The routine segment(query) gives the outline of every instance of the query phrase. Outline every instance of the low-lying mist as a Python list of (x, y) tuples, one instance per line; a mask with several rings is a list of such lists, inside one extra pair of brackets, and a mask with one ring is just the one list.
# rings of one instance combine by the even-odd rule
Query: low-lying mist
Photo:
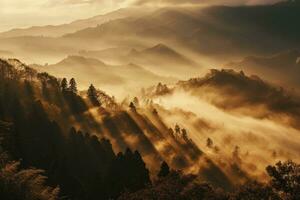
[[(234, 156), (238, 157), (237, 162), (242, 169), (252, 176), (262, 176), (266, 166), (273, 163), (278, 160), (282, 160), (291, 159), (297, 161), (299, 160), (298, 156), (300, 151), (300, 131), (292, 128), (281, 125), (273, 121), (266, 119), (259, 119), (248, 116), (230, 114), (211, 104), (204, 100), (193, 96), (185, 92), (175, 92), (171, 95), (155, 98), (154, 102), (164, 108), (160, 111), (160, 115), (165, 119), (167, 124), (173, 126), (177, 123), (187, 129), (189, 137), (211, 158), (220, 165), (225, 162), (232, 162)], [(209, 137), (213, 144), (209, 145), (206, 143)], [(164, 109), (171, 111), (166, 113)]]

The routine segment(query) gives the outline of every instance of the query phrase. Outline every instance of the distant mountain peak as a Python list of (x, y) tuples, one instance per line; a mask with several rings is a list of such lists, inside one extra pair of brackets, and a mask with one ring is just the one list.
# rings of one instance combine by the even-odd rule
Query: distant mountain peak
[(181, 55), (176, 51), (164, 44), (160, 43), (150, 48), (146, 49), (142, 51), (143, 53), (158, 54), (162, 54), (170, 56), (182, 57), (182, 55)]
[(58, 64), (69, 63), (83, 64), (94, 65), (106, 65), (105, 63), (100, 60), (93, 58), (86, 57), (77, 55), (70, 55), (68, 56), (58, 63)]
[(173, 50), (169, 47), (166, 45), (162, 43), (160, 43), (156, 45), (149, 49), (152, 50), (150, 49), (155, 50), (162, 50), (175, 51)]
[(169, 47), (162, 43), (160, 43), (156, 45), (152, 48), (169, 48)]

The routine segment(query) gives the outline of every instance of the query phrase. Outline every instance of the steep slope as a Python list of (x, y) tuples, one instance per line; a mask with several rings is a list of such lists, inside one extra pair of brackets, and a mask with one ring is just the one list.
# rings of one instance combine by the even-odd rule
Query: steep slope
[(273, 119), (289, 126), (291, 125), (296, 128), (299, 128), (298, 124), (300, 119), (300, 110), (299, 97), (292, 93), (287, 92), (283, 88), (274, 86), (262, 80), (256, 76), (246, 76), (243, 71), (239, 72), (236, 72), (232, 70), (213, 70), (203, 78), (195, 78), (188, 81), (183, 81), (178, 83), (179, 88), (183, 88), (185, 90), (198, 97), (206, 99), (213, 104), (223, 109), (234, 113), (238, 113), (253, 116), (259, 118)]
[[(199, 169), (198, 162), (202, 154), (188, 137), (175, 139), (167, 129), (158, 129), (146, 115), (147, 109), (128, 109), (117, 103), (117, 107), (112, 108), (109, 104), (104, 104), (106, 97), (99, 95), (99, 99), (104, 106), (92, 106), (89, 102), (89, 97), (84, 98), (76, 93), (71, 86), (66, 88), (58, 79), (45, 73), (39, 73), (17, 60), (11, 60), (0, 60), (1, 79), (0, 83), (0, 124), (1, 146), (13, 159), (21, 160), (22, 166), (39, 168), (45, 170), (49, 178), (49, 184), (60, 185), (61, 195), (73, 199), (106, 199), (117, 198), (124, 190), (133, 192), (143, 188), (150, 183), (149, 175), (155, 177), (159, 168), (159, 163), (165, 160), (175, 169), (187, 170), (192, 167)], [(6, 134), (8, 126), (1, 121), (9, 121), (13, 127), (11, 136)], [(89, 64), (100, 64), (95, 60), (90, 60)], [(145, 160), (151, 172), (147, 169), (143, 160)], [(135, 153), (129, 149), (138, 149)], [(76, 58), (77, 63), (83, 58)], [(168, 127), (161, 120), (161, 125)], [(64, 63), (71, 63), (65, 59)], [(157, 114), (152, 117), (157, 118)]]
[[(292, 25), (299, 16), (300, 5), (296, 3), (284, 3), (275, 5), (253, 6), (229, 7), (212, 7), (204, 10), (200, 15), (209, 22), (206, 26), (200, 27), (193, 35), (190, 41), (196, 44), (204, 51), (207, 46), (208, 46), (207, 52), (215, 52), (222, 53), (226, 51), (237, 53), (236, 51), (248, 52), (265, 54), (274, 53), (291, 48), (298, 48), (293, 43), (298, 43), (300, 39), (296, 36), (299, 34), (300, 29)], [(207, 41), (206, 46), (200, 46), (200, 42), (206, 43), (204, 42)], [(223, 47), (223, 49), (217, 49), (218, 45)], [(201, 39), (201, 35), (206, 36)], [(218, 40), (213, 41), (214, 38)]]
[[(10, 60), (0, 60), (0, 128), (1, 146), (14, 160), (20, 160), (22, 166), (29, 168), (38, 168), (44, 170), (48, 177), (47, 184), (60, 186), (60, 196), (72, 199), (116, 199), (121, 195), (127, 195), (145, 188), (151, 183), (150, 176), (155, 179), (161, 162), (166, 161), (171, 168), (195, 175), (187, 175), (189, 181), (184, 183), (208, 182), (213, 185), (208, 188), (218, 187), (231, 191), (238, 189), (233, 185), (259, 178), (264, 181), (265, 166), (279, 158), (299, 159), (299, 131), (248, 116), (236, 116), (203, 102), (199, 98), (201, 94), (218, 93), (223, 95), (229, 93), (234, 103), (240, 94), (247, 97), (257, 94), (252, 103), (256, 106), (267, 99), (262, 96), (263, 91), (273, 99), (283, 99), (272, 104), (275, 110), (285, 105), (286, 111), (291, 107), (296, 117), (297, 101), (294, 107), (287, 101), (295, 98), (284, 98), (283, 92), (272, 87), (257, 78), (247, 77), (243, 74), (230, 71), (215, 71), (203, 78), (181, 82), (167, 95), (148, 96), (145, 90), (140, 100), (135, 97), (132, 102), (126, 98), (121, 104), (102, 91), (89, 89), (88, 93), (83, 92), (79, 95), (76, 88), (76, 81), (62, 81), (46, 73), (39, 73), (14, 58)], [(180, 179), (172, 183), (182, 185), (181, 172), (170, 171), (170, 176), (160, 177), (158, 181), (153, 181), (154, 185), (163, 183), (174, 176)], [(92, 96), (103, 104), (95, 105), (91, 104)], [(181, 99), (183, 94), (175, 95), (180, 91), (185, 91), (188, 98)], [(88, 62), (90, 65), (102, 63), (93, 59)], [(82, 58), (78, 57), (75, 62), (82, 62)], [(210, 91), (200, 88), (215, 88)], [(160, 82), (158, 89), (164, 88)], [(174, 190), (182, 187), (176, 185)], [(139, 150), (133, 152), (130, 148)], [(243, 107), (249, 106), (244, 102)], [(266, 155), (272, 153), (272, 157)]]
[[(144, 101), (150, 105), (154, 106), (162, 119), (168, 124), (175, 124), (174, 132), (179, 129), (186, 129), (189, 136), (212, 161), (218, 166), (222, 166), (222, 171), (226, 174), (230, 174), (230, 179), (249, 180), (252, 176), (260, 177), (266, 163), (273, 162), (277, 159), (282, 159), (285, 155), (289, 155), (295, 159), (300, 151), (298, 141), (296, 142), (295, 138), (299, 138), (300, 106), (299, 102), (300, 97), (290, 93), (281, 88), (272, 85), (262, 80), (256, 76), (248, 76), (241, 72), (236, 72), (232, 70), (212, 70), (211, 73), (199, 78), (194, 78), (187, 81), (181, 81), (176, 85), (169, 85), (159, 84), (155, 87), (149, 88), (143, 92)], [(221, 161), (227, 158), (231, 158), (231, 162), (225, 164)], [(208, 172), (210, 179), (212, 174)]]

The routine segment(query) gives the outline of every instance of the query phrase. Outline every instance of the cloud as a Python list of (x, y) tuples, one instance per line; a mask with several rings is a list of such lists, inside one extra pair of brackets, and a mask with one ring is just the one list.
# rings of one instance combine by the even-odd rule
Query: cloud
[(135, 0), (132, 2), (136, 5), (170, 5), (174, 6), (181, 5), (189, 4), (196, 5), (246, 5), (265, 4), (269, 4), (278, 2), (283, 0), (213, 0), (215, 1), (209, 0)]
[(109, 4), (110, 5), (119, 5), (123, 3), (129, 2), (129, 0), (49, 0), (48, 3), (48, 5), (56, 6), (63, 5), (84, 5), (97, 4), (105, 6)]

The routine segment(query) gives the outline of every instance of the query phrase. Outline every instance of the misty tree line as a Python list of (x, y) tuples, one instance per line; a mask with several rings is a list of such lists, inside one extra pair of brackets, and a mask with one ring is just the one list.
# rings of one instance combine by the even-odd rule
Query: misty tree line
[(150, 185), (143, 189), (133, 193), (127, 192), (123, 193), (119, 199), (122, 200), (152, 200), (157, 199), (164, 200), (162, 199), (183, 200), (298, 200), (300, 197), (300, 165), (290, 161), (283, 162), (285, 163), (279, 162), (274, 166), (267, 166), (266, 171), (270, 179), (269, 183), (261, 183), (252, 179), (241, 185), (237, 186), (231, 191), (225, 191), (221, 188), (219, 188), (208, 183), (205, 183), (198, 180), (196, 175), (184, 174), (179, 171), (175, 171), (170, 169), (167, 163), (163, 162), (157, 179)]
[[(151, 180), (149, 171), (139, 152), (128, 149), (117, 154), (113, 150), (111, 142), (105, 138), (99, 138), (94, 135), (80, 131), (72, 127), (68, 128), (69, 123), (66, 119), (72, 116), (80, 120), (89, 107), (78, 93), (77, 85), (75, 79), (71, 79), (68, 84), (66, 79), (59, 80), (45, 73), (39, 73), (23, 66), (23, 70), (17, 70), (7, 62), (0, 60), (0, 198), (5, 200), (76, 199), (80, 200), (105, 199), (119, 199), (123, 200), (144, 199), (196, 200), (201, 199), (226, 199), (231, 200), (282, 199), (293, 200), (300, 199), (300, 166), (292, 161), (278, 163), (274, 166), (268, 166), (266, 170), (270, 178), (269, 182), (265, 184), (253, 181), (237, 187), (234, 191), (225, 191), (210, 184), (201, 182), (196, 175), (186, 174), (170, 168), (167, 162), (157, 163), (160, 167), (160, 171)], [(86, 94), (93, 106), (99, 106), (109, 101), (115, 102), (114, 98), (102, 93), (91, 84)], [(188, 142), (193, 142), (188, 138), (186, 130), (176, 125), (170, 132), (175, 137), (179, 136)], [(54, 121), (45, 108), (51, 104), (61, 109), (61, 117)], [(135, 97), (129, 105), (130, 109), (135, 112), (139, 102)], [(213, 145), (213, 142), (208, 140), (207, 145)], [(154, 115), (157, 110), (153, 110)]]
[[(95, 88), (95, 87), (92, 83), (87, 90), (86, 95), (88, 99), (92, 106), (98, 107), (103, 106), (112, 110), (116, 110), (120, 108), (119, 107), (115, 100), (114, 96), (112, 96), (112, 97), (105, 93), (105, 92)], [(70, 79), (69, 84), (66, 78), (63, 78), (60, 83), (60, 85), (62, 92), (66, 93), (71, 92), (69, 93), (77, 94), (78, 92), (76, 80), (73, 78)]]
[[(1, 156), (0, 195), (1, 199), (87, 199), (109, 199), (118, 197), (124, 191), (137, 191), (150, 183), (150, 175), (139, 152), (128, 149), (123, 153), (114, 154), (110, 141), (104, 138), (100, 139), (95, 136), (71, 128), (66, 133), (60, 124), (64, 124), (66, 119), (73, 115), (78, 117), (89, 108), (78, 94), (75, 78), (68, 83), (65, 78), (61, 82), (45, 73), (34, 72), (33, 80), (38, 78), (38, 82), (20, 78), (23, 72), (16, 70), (6, 62), (1, 63), (6, 67), (0, 78), (0, 126), (0, 133), (1, 137), (0, 144)], [(61, 108), (62, 121), (57, 122), (52, 120), (45, 109), (46, 102)], [(4, 124), (9, 124), (10, 129), (5, 128)]]

